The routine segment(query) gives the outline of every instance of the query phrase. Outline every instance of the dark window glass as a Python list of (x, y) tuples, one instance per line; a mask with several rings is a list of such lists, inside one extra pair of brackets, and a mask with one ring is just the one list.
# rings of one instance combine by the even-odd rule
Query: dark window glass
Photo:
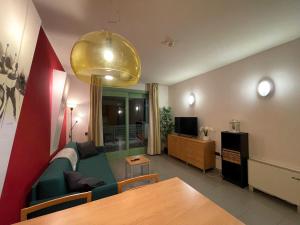
[(144, 147), (148, 146), (147, 145), (147, 135), (148, 137), (147, 131), (148, 123), (146, 123), (146, 99), (142, 98), (130, 98), (129, 101), (129, 148)]
[(125, 104), (126, 98), (122, 97), (111, 97), (103, 96), (102, 104), (103, 126), (103, 133), (104, 145), (107, 150), (111, 151), (122, 150), (126, 150), (126, 111)]

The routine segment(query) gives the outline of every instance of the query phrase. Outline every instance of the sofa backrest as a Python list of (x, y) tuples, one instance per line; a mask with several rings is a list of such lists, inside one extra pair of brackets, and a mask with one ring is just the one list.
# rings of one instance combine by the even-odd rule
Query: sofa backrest
[(67, 194), (68, 192), (67, 186), (64, 177), (64, 171), (72, 171), (72, 167), (71, 164), (68, 159), (63, 158), (59, 158), (51, 162), (47, 168), (40, 177), (36, 183), (36, 188), (35, 186), (36, 195), (35, 193), (36, 200), (39, 200)]
[(76, 152), (78, 158), (78, 162), (80, 158), (79, 153), (78, 151), (76, 142), (68, 142), (70, 143), (66, 144), (65, 148), (73, 148)]

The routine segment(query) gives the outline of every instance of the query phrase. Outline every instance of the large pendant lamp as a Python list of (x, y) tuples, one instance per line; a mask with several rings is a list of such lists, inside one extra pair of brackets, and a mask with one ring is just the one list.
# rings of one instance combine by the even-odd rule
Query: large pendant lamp
[(101, 80), (102, 86), (115, 87), (123, 87), (137, 84), (140, 78), (141, 70), (141, 62), (136, 50), (128, 40), (118, 34), (106, 31), (98, 31), (84, 34), (74, 45), (72, 50), (70, 59), (72, 68), (77, 78), (87, 83), (91, 83), (91, 77), (93, 76)]

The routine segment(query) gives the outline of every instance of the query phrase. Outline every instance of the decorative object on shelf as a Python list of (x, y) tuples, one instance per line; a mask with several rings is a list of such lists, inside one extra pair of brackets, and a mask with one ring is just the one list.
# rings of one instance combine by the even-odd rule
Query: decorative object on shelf
[(234, 119), (230, 121), (230, 132), (237, 133), (241, 132), (240, 131), (240, 121)]
[(77, 121), (76, 119), (73, 125), (73, 111), (77, 106), (78, 105), (74, 102), (67, 102), (67, 107), (70, 108), (70, 127), (69, 138), (72, 143), (73, 139), (73, 132), (74, 126), (78, 123), (78, 119)]
[(272, 80), (268, 79), (264, 79), (260, 81), (257, 87), (257, 91), (258, 93), (261, 97), (265, 97), (269, 96), (272, 92), (274, 88), (274, 84), (273, 84)]
[(194, 105), (195, 101), (195, 97), (194, 93), (190, 93), (190, 95), (188, 97), (188, 102), (190, 106)]
[(165, 147), (164, 148), (165, 152), (167, 153), (168, 142), (167, 141), (168, 134), (169, 134), (173, 131), (174, 127), (174, 123), (173, 118), (172, 111), (171, 107), (162, 107), (160, 110), (160, 124), (161, 136), (162, 142)]
[(84, 82), (91, 83), (91, 77), (94, 76), (98, 79), (102, 79), (102, 86), (117, 87), (123, 87), (137, 84), (140, 78), (141, 70), (141, 64), (139, 56), (133, 45), (126, 39), (118, 34), (107, 31), (94, 31), (96, 32), (91, 32), (84, 35), (75, 43), (72, 50), (70, 59), (72, 68), (77, 78)]
[(209, 131), (213, 131), (213, 128), (205, 126), (206, 127), (201, 127), (200, 130), (200, 135), (202, 140), (206, 141), (210, 140), (209, 133)]

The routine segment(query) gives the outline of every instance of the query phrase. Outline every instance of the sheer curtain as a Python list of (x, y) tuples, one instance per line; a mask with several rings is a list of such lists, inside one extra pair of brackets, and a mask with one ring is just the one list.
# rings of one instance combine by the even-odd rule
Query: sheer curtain
[(91, 80), (90, 89), (90, 109), (89, 126), (89, 130), (88, 134), (89, 140), (94, 141), (96, 146), (102, 146), (103, 144), (103, 131), (102, 110), (102, 92), (101, 79), (99, 79), (95, 76), (92, 76)]
[(148, 144), (147, 153), (151, 155), (161, 154), (161, 150), (160, 129), (160, 116), (159, 112), (158, 95), (158, 84), (156, 83), (146, 84), (147, 90), (149, 93), (149, 125), (148, 140)]

